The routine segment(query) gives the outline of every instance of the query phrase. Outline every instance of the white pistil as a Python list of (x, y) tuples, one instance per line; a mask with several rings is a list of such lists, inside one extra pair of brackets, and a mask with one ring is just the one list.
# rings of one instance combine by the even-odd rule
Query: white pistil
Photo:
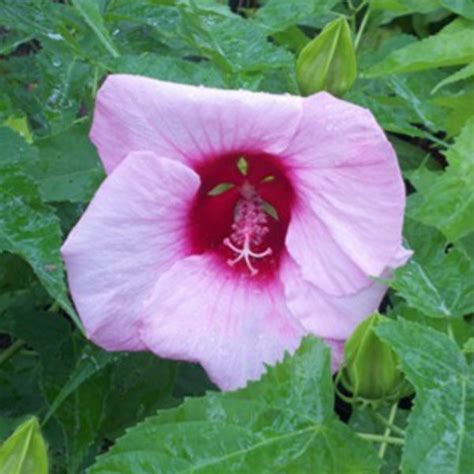
[(264, 252), (253, 252), (250, 248), (250, 236), (246, 233), (244, 240), (242, 248), (240, 249), (231, 242), (229, 238), (224, 239), (223, 243), (227, 246), (238, 255), (236, 258), (227, 260), (229, 265), (233, 266), (241, 260), (244, 259), (247, 266), (250, 271), (252, 276), (254, 276), (259, 272), (252, 264), (250, 260), (251, 257), (256, 259), (263, 258), (272, 254), (272, 250), (269, 246)]

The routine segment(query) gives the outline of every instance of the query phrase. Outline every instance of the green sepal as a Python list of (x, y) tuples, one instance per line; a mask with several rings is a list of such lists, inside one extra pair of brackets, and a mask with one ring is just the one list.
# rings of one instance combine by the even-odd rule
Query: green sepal
[(345, 18), (342, 17), (327, 24), (320, 34), (306, 45), (298, 56), (296, 66), (296, 75), (299, 87), (302, 95), (307, 95), (324, 90), (340, 97), (350, 89), (357, 76), (357, 66), (355, 52), (349, 27)]
[(375, 328), (389, 319), (379, 313), (375, 313), (359, 324), (345, 345), (345, 365), (341, 381), (347, 390), (352, 392), (355, 399), (372, 400), (383, 400), (392, 401), (408, 394), (412, 390), (408, 386), (399, 367), (399, 358), (389, 345), (378, 338), (374, 331)]

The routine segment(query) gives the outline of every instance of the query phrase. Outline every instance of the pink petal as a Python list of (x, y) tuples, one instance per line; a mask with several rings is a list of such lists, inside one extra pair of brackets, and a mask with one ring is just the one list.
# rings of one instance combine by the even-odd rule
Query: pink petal
[(337, 295), (352, 293), (370, 285), (369, 276), (380, 276), (401, 246), (401, 236), (405, 203), (405, 191), (396, 157), (390, 144), (370, 113), (359, 107), (322, 93), (305, 99), (303, 117), (299, 128), (290, 146), (284, 153), (292, 167), (292, 177), (299, 201), (289, 226), (287, 241), (289, 253), (301, 267), (304, 277), (325, 292)]
[(129, 155), (103, 183), (82, 218), (69, 235), (62, 249), (73, 299), (89, 337), (96, 343), (109, 350), (137, 350), (145, 348), (138, 335), (144, 300), (148, 297), (159, 276), (168, 269), (180, 258), (187, 254), (184, 232), (189, 204), (200, 183), (198, 175), (189, 168), (175, 161), (161, 158), (149, 152), (137, 152)]
[(161, 357), (192, 361), (201, 363), (213, 381), (223, 390), (231, 390), (244, 386), (248, 380), (258, 379), (265, 370), (264, 363), (272, 364), (281, 359), (286, 349), (291, 352), (297, 348), (303, 333), (302, 328), (287, 309), (281, 285), (277, 282), (258, 288), (251, 277), (239, 276), (223, 267), (210, 254), (189, 257), (178, 262), (158, 281), (150, 300), (143, 326), (142, 337), (151, 350)]
[(297, 127), (302, 112), (302, 101), (299, 97), (274, 95), (244, 91), (229, 91), (170, 83), (138, 76), (124, 75), (113, 75), (108, 77), (98, 93), (91, 136), (98, 149), (105, 168), (110, 173), (129, 152), (139, 150), (150, 150), (160, 155), (193, 164), (210, 157), (231, 152), (252, 151), (277, 154), (287, 146)]
[(355, 294), (340, 297), (328, 294), (321, 290), (310, 282), (304, 280), (299, 267), (291, 258), (287, 257), (282, 263), (280, 277), (284, 287), (287, 305), (294, 316), (303, 326), (306, 330), (320, 337), (341, 340), (345, 340), (351, 335), (358, 323), (377, 310), (387, 289), (384, 285), (373, 281), (368, 287)]
[(330, 347), (331, 351), (331, 364), (332, 372), (334, 373), (338, 371), (341, 364), (344, 358), (344, 346), (345, 340), (328, 339), (324, 339), (324, 342)]

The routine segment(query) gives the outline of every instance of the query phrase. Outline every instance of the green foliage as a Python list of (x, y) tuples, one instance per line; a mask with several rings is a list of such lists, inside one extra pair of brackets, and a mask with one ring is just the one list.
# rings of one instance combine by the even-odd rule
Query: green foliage
[(31, 418), (18, 427), (15, 431), (0, 447), (0, 474), (48, 474), (48, 460), (46, 446), (41, 434), (37, 418)]
[(410, 416), (406, 436), (406, 443), (402, 458), (402, 468), (405, 473), (437, 472), (468, 473), (471, 469), (474, 456), (474, 418), (471, 413), (474, 402), (474, 375), (456, 343), (441, 333), (414, 323), (401, 320), (397, 322), (393, 321), (380, 326), (376, 331), (381, 338), (390, 344), (401, 360), (401, 365), (407, 377), (415, 387), (417, 391), (414, 410)]
[[(233, 12), (223, 0), (70, 0), (0, 0), (0, 308), (0, 466), (0, 472), (46, 472), (48, 462), (51, 474), (170, 472), (295, 472), (468, 473), (473, 454), (474, 240), (474, 158), (473, 5), (469, 0), (390, 0), (352, 1), (278, 0), (232, 2)], [(395, 147), (409, 193), (404, 243), (415, 252), (409, 263), (390, 278), (390, 291), (381, 310), (399, 321), (382, 322), (371, 334), (392, 356), (414, 388), (414, 405), (410, 410), (380, 402), (359, 405), (353, 384), (334, 386), (329, 369), (329, 351), (319, 342), (308, 338), (296, 354), (268, 371), (262, 380), (234, 393), (217, 393), (200, 366), (158, 359), (149, 353), (107, 353), (86, 340), (69, 298), (59, 249), (66, 234), (79, 219), (105, 175), (88, 135), (98, 88), (108, 73), (138, 74), (180, 83), (298, 94), (297, 66), (335, 24), (338, 32), (335, 51), (305, 70), (306, 82), (319, 85), (301, 89), (304, 93), (327, 89), (371, 110)], [(356, 374), (368, 381), (367, 393), (379, 389), (390, 367), (385, 363), (376, 377), (364, 368)], [(352, 403), (350, 420), (341, 422), (333, 410), (349, 418), (343, 399)], [(371, 356), (368, 364), (376, 367), (382, 358)]]
[(450, 10), (471, 20), (474, 20), (474, 3), (470, 0), (441, 0), (441, 5), (446, 8)]
[(441, 67), (460, 65), (471, 63), (474, 59), (474, 45), (472, 41), (472, 24), (467, 22), (460, 22), (456, 28), (451, 25), (436, 35), (407, 46), (394, 52), (380, 63), (372, 67), (367, 73), (373, 76), (386, 75), (395, 73), (412, 72)]
[(268, 0), (262, 8), (256, 11), (255, 19), (264, 25), (272, 33), (284, 30), (296, 24), (303, 24), (309, 20), (316, 17), (329, 14), (334, 6), (338, 3), (337, 0), (298, 0), (290, 2), (283, 0)]
[(459, 318), (474, 311), (474, 263), (462, 251), (455, 248), (447, 248), (446, 239), (432, 228), (421, 225), (409, 220), (407, 226), (407, 242), (414, 251), (414, 256), (406, 265), (395, 272), (395, 276), (390, 284), (409, 305), (428, 316), (438, 318)]
[(426, 224), (433, 225), (442, 231), (451, 242), (453, 242), (474, 231), (474, 196), (472, 192), (474, 185), (474, 115), (467, 123), (453, 145), (445, 154), (449, 165), (441, 177), (434, 178), (432, 173), (422, 168), (410, 177), (418, 192), (415, 198), (416, 202), (411, 208), (410, 216)]
[(0, 157), (2, 163), (8, 160), (17, 161), (17, 163), (1, 165), (0, 184), (0, 249), (6, 251), (20, 255), (30, 264), (38, 277), (50, 293), (77, 322), (77, 317), (68, 299), (64, 276), (63, 266), (59, 253), (59, 248), (62, 238), (59, 220), (52, 209), (43, 204), (35, 182), (22, 171), (23, 165), (14, 153), (14, 157), (8, 156), (4, 159)]
[[(269, 369), (262, 379), (237, 392), (223, 394), (209, 393), (205, 397), (186, 400), (180, 407), (160, 412), (128, 432), (123, 438), (119, 439), (110, 453), (100, 458), (88, 472), (94, 474), (109, 472), (136, 473), (162, 472), (171, 473), (189, 470), (211, 473), (230, 472), (257, 472), (261, 473), (284, 472), (336, 472), (340, 473), (377, 472), (378, 461), (369, 447), (336, 418), (331, 409), (333, 400), (328, 349), (318, 340), (308, 337), (292, 359), (287, 356), (283, 362)], [(142, 453), (137, 459), (137, 450)]]
[(84, 19), (88, 26), (90, 27), (101, 43), (110, 55), (115, 58), (120, 55), (118, 51), (114, 45), (110, 36), (104, 25), (102, 17), (100, 12), (98, 3), (94, 0), (72, 0), (72, 4), (74, 7)]
[(104, 174), (96, 152), (89, 140), (87, 134), (89, 127), (81, 124), (73, 126), (60, 134), (36, 141), (39, 154), (38, 164), (31, 168), (31, 174), (38, 183), (43, 200), (47, 202), (88, 202), (103, 179)]

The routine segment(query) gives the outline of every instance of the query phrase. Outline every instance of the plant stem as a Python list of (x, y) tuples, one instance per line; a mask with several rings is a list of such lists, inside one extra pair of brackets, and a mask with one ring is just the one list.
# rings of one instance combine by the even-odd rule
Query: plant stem
[(356, 434), (360, 437), (369, 441), (392, 444), (397, 445), (404, 445), (404, 439), (401, 438), (382, 435), (378, 435), (369, 433), (361, 433), (357, 432)]
[(423, 133), (426, 139), (430, 140), (431, 141), (436, 144), (445, 148), (449, 148), (451, 145), (445, 141), (436, 137), (430, 133), (425, 131)]
[(389, 421), (383, 417), (383, 416), (376, 412), (374, 412), (375, 417), (383, 424), (387, 427), (388, 427), (394, 432), (401, 436), (405, 436), (405, 431), (393, 424), (389, 423)]
[[(398, 402), (394, 403), (390, 411), (388, 421), (388, 425), (386, 428), (384, 433), (384, 437), (389, 437), (391, 433), (391, 425), (393, 424), (398, 406)], [(385, 440), (380, 446), (379, 453), (379, 458), (383, 460), (388, 444)]]
[(357, 32), (357, 34), (354, 43), (354, 49), (357, 50), (357, 48), (361, 39), (362, 35), (367, 23), (370, 13), (370, 6), (369, 4), (365, 13), (361, 23)]
[(20, 351), (24, 344), (24, 340), (18, 339), (1, 353), (0, 354), (0, 365), (6, 362), (18, 352)]
[(447, 320), (447, 333), (449, 337), (452, 341), (456, 342), (453, 330), (452, 323), (450, 320)]
[(354, 403), (354, 399), (345, 395), (339, 390), (337, 386), (335, 386), (335, 391), (340, 399), (349, 404), (353, 404)]

